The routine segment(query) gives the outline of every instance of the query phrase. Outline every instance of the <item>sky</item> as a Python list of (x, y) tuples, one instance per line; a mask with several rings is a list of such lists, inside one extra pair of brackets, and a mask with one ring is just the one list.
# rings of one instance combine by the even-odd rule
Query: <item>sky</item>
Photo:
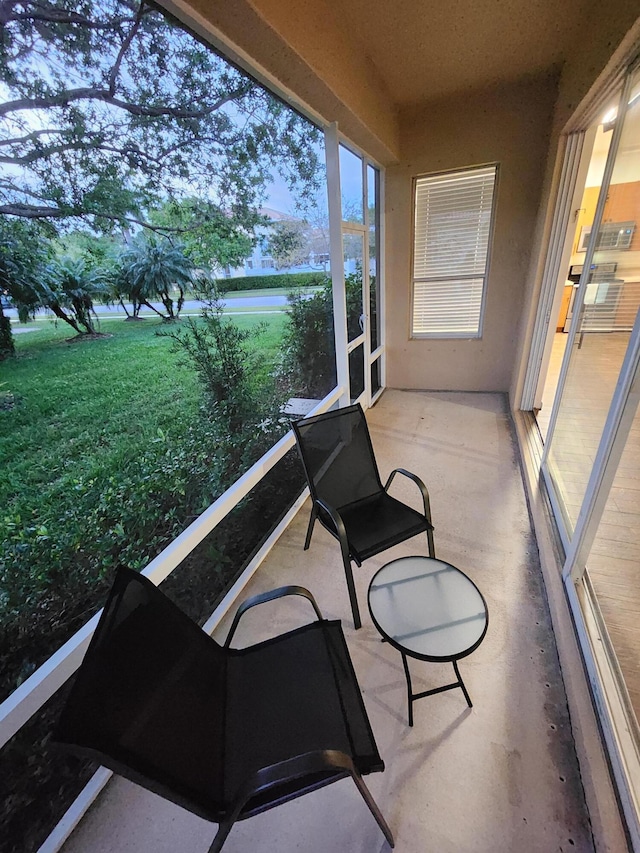
[[(344, 147), (340, 146), (340, 171), (341, 193), (343, 201), (343, 207), (347, 206), (352, 209), (360, 207), (359, 200), (362, 194), (361, 160)], [(264, 206), (293, 216), (297, 215), (295, 197), (289, 190), (284, 180), (275, 173), (272, 181), (267, 187), (267, 197)], [(326, 185), (323, 185), (318, 193), (317, 206), (326, 211), (327, 205), (327, 196)], [(325, 163), (324, 146), (320, 145), (318, 149), (318, 155), (321, 163)]]

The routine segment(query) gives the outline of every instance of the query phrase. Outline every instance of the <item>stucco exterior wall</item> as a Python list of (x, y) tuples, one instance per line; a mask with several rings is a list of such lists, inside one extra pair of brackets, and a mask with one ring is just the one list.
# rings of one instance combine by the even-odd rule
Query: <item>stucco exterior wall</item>
[[(460, 96), (400, 114), (401, 164), (388, 168), (386, 175), (387, 339), (387, 383), (394, 388), (489, 391), (509, 390), (517, 347), (517, 329), (524, 302), (526, 274), (529, 266), (532, 234), (535, 226), (557, 91), (555, 78), (547, 77)], [(468, 340), (410, 339), (411, 258), (412, 250), (412, 179), (417, 175), (497, 162), (499, 166), (494, 229), (482, 338)]]

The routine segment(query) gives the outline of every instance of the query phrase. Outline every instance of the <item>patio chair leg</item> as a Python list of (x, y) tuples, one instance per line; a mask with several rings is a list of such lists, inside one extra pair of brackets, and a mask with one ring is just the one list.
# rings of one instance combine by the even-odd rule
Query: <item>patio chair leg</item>
[(224, 844), (235, 821), (233, 818), (231, 818), (220, 822), (218, 831), (207, 853), (220, 853)]
[(354, 781), (367, 805), (383, 833), (390, 847), (394, 849), (394, 840), (390, 829), (385, 819), (360, 775), (356, 773), (351, 775)]
[(316, 507), (313, 505), (307, 531), (304, 547), (304, 550), (308, 550), (317, 515)]
[(432, 529), (427, 529), (427, 536), (429, 556), (432, 558), (435, 558), (435, 549), (433, 531)]
[(361, 621), (357, 599), (350, 558), (343, 553), (343, 560), (348, 590), (354, 622), (354, 627), (357, 631), (361, 626)]

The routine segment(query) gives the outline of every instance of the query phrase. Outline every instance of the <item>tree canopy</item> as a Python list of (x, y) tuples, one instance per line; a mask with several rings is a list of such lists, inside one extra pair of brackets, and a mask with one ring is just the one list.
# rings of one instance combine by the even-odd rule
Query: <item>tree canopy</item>
[[(255, 241), (244, 228), (239, 228), (237, 222), (231, 219), (214, 203), (194, 197), (186, 197), (182, 199), (171, 199), (149, 211), (149, 222), (157, 229), (165, 228), (171, 233), (180, 235), (180, 239), (186, 253), (196, 266), (208, 270), (221, 269), (227, 266), (239, 266), (245, 258), (251, 254)], [(259, 223), (260, 219), (256, 214), (255, 221)]]
[(303, 196), (314, 191), (318, 167), (314, 146), (318, 132), (314, 127), (150, 4), (140, 0), (0, 0), (0, 165), (0, 214), (67, 224), (83, 220), (96, 230), (109, 231), (115, 225), (135, 227), (139, 223), (184, 239), (185, 223), (150, 223), (147, 211), (163, 199), (178, 199), (186, 195), (204, 199), (209, 216), (213, 209), (245, 230), (254, 228), (264, 187), (275, 167)]
[(272, 224), (270, 233), (266, 241), (266, 249), (274, 260), (276, 269), (285, 269), (307, 262), (309, 255), (307, 227), (304, 222), (296, 220), (283, 220)]

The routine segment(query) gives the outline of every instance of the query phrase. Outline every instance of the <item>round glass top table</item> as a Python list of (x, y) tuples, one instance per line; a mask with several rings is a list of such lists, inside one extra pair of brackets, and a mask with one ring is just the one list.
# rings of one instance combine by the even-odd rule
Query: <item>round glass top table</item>
[[(409, 726), (413, 725), (413, 701), (433, 694), (460, 687), (470, 708), (472, 703), (459, 672), (457, 661), (473, 652), (483, 640), (488, 626), (488, 614), (485, 599), (470, 578), (451, 564), (431, 557), (417, 556), (397, 559), (386, 564), (372, 578), (368, 593), (368, 605), (373, 622), (384, 639), (401, 652), (407, 684)], [(458, 681), (434, 689), (413, 694), (407, 656), (431, 662), (452, 662)]]

